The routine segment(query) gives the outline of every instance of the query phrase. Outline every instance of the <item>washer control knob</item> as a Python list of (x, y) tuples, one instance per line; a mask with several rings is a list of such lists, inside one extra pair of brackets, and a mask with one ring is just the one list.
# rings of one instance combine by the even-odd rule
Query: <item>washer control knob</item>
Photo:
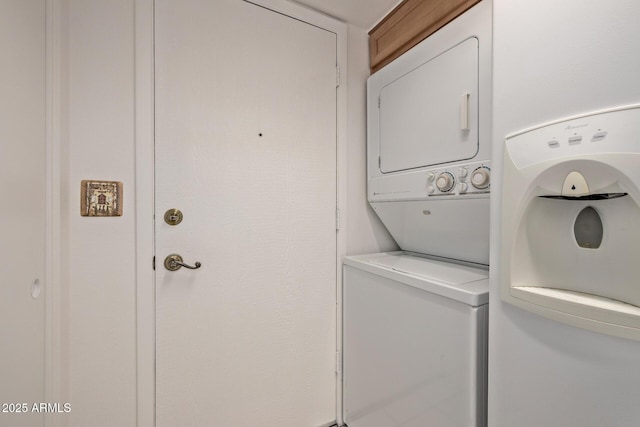
[(447, 192), (451, 191), (455, 184), (455, 179), (453, 175), (449, 172), (442, 172), (436, 180), (436, 187), (442, 192)]
[(427, 181), (430, 182), (434, 181), (435, 177), (435, 173), (431, 172), (427, 174)]
[(473, 171), (471, 178), (471, 183), (475, 188), (480, 189), (485, 189), (489, 187), (490, 183), (490, 169), (485, 166), (481, 166)]

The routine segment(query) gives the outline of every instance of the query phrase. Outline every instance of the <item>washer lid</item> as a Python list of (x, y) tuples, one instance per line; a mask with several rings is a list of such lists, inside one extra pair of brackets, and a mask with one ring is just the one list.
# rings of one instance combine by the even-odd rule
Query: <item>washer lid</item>
[(346, 257), (343, 263), (387, 278), (408, 285), (473, 306), (478, 306), (488, 303), (489, 285), (489, 274), (488, 270), (461, 265), (448, 262), (430, 259), (404, 252), (392, 252)]

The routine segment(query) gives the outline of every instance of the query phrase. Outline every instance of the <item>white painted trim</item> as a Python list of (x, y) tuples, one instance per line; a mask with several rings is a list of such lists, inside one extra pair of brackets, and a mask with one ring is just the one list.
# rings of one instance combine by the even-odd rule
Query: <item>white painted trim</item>
[[(313, 9), (285, 0), (242, 0), (266, 8), (310, 24), (329, 31), (339, 35), (343, 32), (345, 37), (347, 29), (346, 24)], [(344, 41), (346, 49), (346, 37)]]
[[(63, 330), (65, 322), (62, 283), (62, 217), (61, 206), (62, 170), (63, 164), (61, 147), (63, 135), (63, 45), (66, 37), (63, 25), (65, 0), (46, 0), (46, 69), (45, 73), (46, 107), (46, 133), (45, 137), (46, 153), (46, 206), (45, 299), (45, 401), (64, 403), (68, 402), (67, 383), (65, 382), (67, 367)], [(45, 427), (59, 427), (66, 423), (66, 415), (49, 414), (45, 415)]]
[[(54, 157), (59, 150), (54, 150), (53, 119), (53, 67), (54, 19), (53, 15), (54, 9), (54, 0), (45, 0), (46, 13), (45, 32), (46, 36), (45, 85), (45, 112), (46, 116), (45, 153), (45, 170), (46, 184), (45, 195), (46, 199), (45, 206), (45, 293), (45, 365), (44, 398), (46, 402), (57, 402), (55, 386), (56, 375), (54, 371), (54, 358), (55, 344), (54, 331), (57, 325), (55, 314), (57, 310), (54, 304), (56, 297), (57, 281), (54, 281), (54, 266), (53, 259), (56, 253), (55, 249), (54, 230), (54, 204), (59, 203), (59, 197), (53, 195), (60, 186), (55, 186), (59, 179), (54, 171)], [(51, 417), (45, 416), (45, 427), (53, 427), (53, 421)]]
[[(337, 319), (336, 326), (336, 351), (342, 355), (342, 309), (343, 277), (342, 260), (347, 254), (348, 221), (347, 184), (348, 175), (347, 160), (348, 152), (347, 127), (348, 74), (347, 48), (348, 44), (347, 33), (347, 26), (340, 23), (340, 27), (336, 29), (337, 39), (337, 58), (341, 81), (337, 94), (337, 166), (338, 174), (337, 203), (341, 213), (341, 227), (338, 233), (337, 264), (336, 315)], [(336, 420), (338, 427), (343, 425), (342, 385), (343, 381), (341, 366), (336, 379)]]
[(135, 155), (136, 245), (136, 363), (137, 427), (154, 427), (155, 423), (155, 298), (154, 273), (152, 267), (152, 260), (155, 252), (154, 225), (154, 67), (154, 0), (135, 0)]

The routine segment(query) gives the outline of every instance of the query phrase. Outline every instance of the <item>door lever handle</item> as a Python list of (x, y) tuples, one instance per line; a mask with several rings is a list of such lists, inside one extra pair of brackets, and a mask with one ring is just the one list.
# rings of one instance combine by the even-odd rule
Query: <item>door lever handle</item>
[(183, 267), (194, 270), (199, 268), (203, 265), (199, 262), (195, 262), (194, 266), (189, 265), (184, 263), (183, 259), (180, 255), (176, 254), (171, 254), (166, 257), (164, 261), (164, 265), (167, 270), (172, 271), (176, 271)]

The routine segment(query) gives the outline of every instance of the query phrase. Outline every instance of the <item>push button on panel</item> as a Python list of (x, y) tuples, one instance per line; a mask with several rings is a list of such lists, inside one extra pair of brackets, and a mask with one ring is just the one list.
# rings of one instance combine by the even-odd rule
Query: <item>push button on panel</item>
[(597, 142), (602, 140), (605, 139), (606, 136), (608, 132), (606, 131), (600, 131), (596, 133), (595, 133), (592, 138), (591, 141), (593, 142)]
[(568, 141), (569, 145), (576, 145), (581, 143), (582, 141), (582, 136), (580, 135), (575, 135), (570, 137), (569, 137)]
[(572, 197), (576, 197), (586, 195), (590, 193), (589, 187), (585, 178), (580, 172), (576, 171), (571, 171), (566, 177), (563, 184), (562, 191), (562, 196)]
[(559, 141), (555, 140), (550, 140), (552, 141), (548, 141), (548, 143), (547, 143), (550, 148), (558, 148), (560, 145)]

